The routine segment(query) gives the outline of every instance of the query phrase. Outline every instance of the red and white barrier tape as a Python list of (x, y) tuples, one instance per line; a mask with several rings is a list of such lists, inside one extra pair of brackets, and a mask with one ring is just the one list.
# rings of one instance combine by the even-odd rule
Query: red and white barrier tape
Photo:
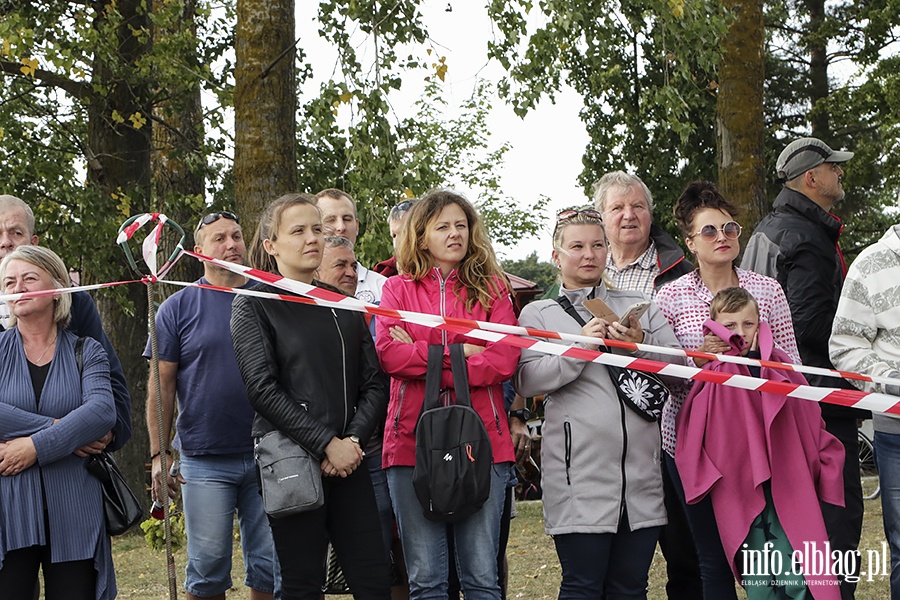
[[(185, 253), (198, 259), (281, 289), (317, 299), (331, 302), (330, 306), (363, 312), (375, 315), (421, 323), (450, 324), (465, 329), (489, 331), (520, 336), (527, 336), (585, 343), (594, 345), (598, 342), (596, 338), (517, 326), (390, 309), (384, 308), (314, 286), (286, 278), (279, 275), (185, 251)], [(638, 351), (675, 356), (697, 358), (784, 370), (816, 375), (893, 385), (900, 385), (900, 380), (890, 378), (780, 362), (717, 354), (613, 340), (603, 340), (604, 345), (634, 352)]]
[[(165, 218), (165, 215), (161, 215), (158, 213), (143, 213), (145, 214), (138, 215), (133, 222), (123, 229), (118, 235), (115, 243), (119, 245), (131, 239), (136, 232), (147, 223), (161, 217)], [(156, 241), (158, 245), (158, 239)]]
[[(603, 352), (475, 328), (433, 319), (434, 315), (391, 310), (367, 305), (363, 311), (346, 301), (349, 297), (341, 296), (337, 301), (215, 286), (205, 284), (165, 281), (165, 283), (187, 287), (197, 287), (263, 298), (353, 310), (378, 314), (483, 340), (529, 350), (607, 365), (611, 365), (697, 381), (704, 381), (738, 388), (771, 393), (820, 402), (900, 415), (900, 398), (895, 396), (844, 389), (810, 386), (718, 372), (698, 368)], [(285, 282), (300, 283), (267, 272), (267, 277)], [(336, 296), (333, 292), (310, 286), (321, 292)], [(233, 265), (239, 268), (248, 269), (239, 265)]]
[(82, 291), (90, 291), (99, 289), (144, 282), (146, 281), (143, 279), (139, 280), (135, 280), (77, 286), (55, 289), (0, 295), (0, 302), (14, 302), (21, 299), (56, 295), (63, 293), (72, 293)]
[[(545, 353), (698, 381), (706, 381), (729, 386), (895, 414), (900, 414), (900, 398), (883, 394), (779, 382), (752, 377), (728, 374), (691, 367), (596, 351), (533, 339), (527, 336), (595, 344), (598, 340), (584, 336), (501, 324), (383, 308), (315, 286), (249, 267), (216, 259), (185, 250), (185, 254), (249, 278), (302, 296), (292, 296), (201, 284), (158, 280), (173, 285), (198, 287), (221, 291), (357, 311), (432, 327), (487, 341)], [(134, 283), (155, 281), (171, 268), (177, 258), (164, 265), (161, 275), (157, 270), (157, 251), (167, 217), (156, 212), (139, 216), (118, 235), (117, 244), (127, 241), (146, 223), (159, 219), (159, 223), (142, 244), (142, 255), (152, 274), (143, 279), (7, 295), (0, 295), (0, 301), (14, 301), (24, 298), (98, 289)], [(856, 380), (898, 385), (900, 381), (889, 378), (790, 364), (609, 340), (602, 340), (605, 345), (628, 350), (737, 363)]]

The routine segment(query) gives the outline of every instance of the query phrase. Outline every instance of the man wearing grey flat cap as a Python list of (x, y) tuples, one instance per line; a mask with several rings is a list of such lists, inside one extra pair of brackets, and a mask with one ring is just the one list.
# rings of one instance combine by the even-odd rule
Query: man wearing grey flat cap
[[(761, 220), (749, 241), (742, 262), (742, 267), (777, 279), (784, 289), (791, 311), (797, 344), (803, 364), (833, 369), (829, 354), (829, 339), (847, 268), (838, 244), (842, 223), (829, 211), (844, 198), (842, 164), (854, 157), (852, 152), (835, 151), (817, 138), (803, 138), (790, 143), (779, 156), (776, 165), (778, 177), (785, 185), (774, 201), (773, 211)], [(845, 507), (823, 504), (822, 509), (832, 549), (844, 553), (857, 550), (862, 528), (863, 506), (859, 469), (856, 419), (869, 417), (866, 411), (822, 403), (822, 414), (827, 430), (842, 442), (846, 452), (844, 470)], [(844, 379), (807, 375), (811, 385), (853, 389)], [(855, 584), (840, 578), (842, 599), (854, 598)]]

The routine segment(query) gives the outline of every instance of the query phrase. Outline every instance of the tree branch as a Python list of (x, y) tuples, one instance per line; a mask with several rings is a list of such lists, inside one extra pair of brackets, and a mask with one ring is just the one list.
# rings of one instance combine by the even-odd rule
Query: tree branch
[[(34, 71), (33, 79), (40, 81), (44, 84), (61, 89), (78, 99), (86, 99), (95, 96), (89, 84), (81, 83), (55, 73), (41, 69), (38, 69)], [(0, 71), (20, 77), (25, 77), (21, 70), (23, 64), (7, 61), (0, 61)]]

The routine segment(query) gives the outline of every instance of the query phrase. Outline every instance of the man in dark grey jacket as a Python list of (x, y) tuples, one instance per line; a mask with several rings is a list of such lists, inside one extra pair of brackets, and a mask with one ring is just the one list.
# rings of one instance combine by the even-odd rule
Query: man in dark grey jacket
[[(777, 159), (776, 168), (784, 186), (775, 201), (773, 211), (760, 222), (748, 243), (741, 267), (776, 278), (784, 289), (791, 311), (797, 343), (803, 364), (833, 369), (829, 354), (829, 339), (847, 268), (837, 242), (843, 225), (830, 211), (844, 196), (841, 180), (844, 172), (841, 165), (853, 157), (853, 153), (835, 151), (816, 138), (802, 138), (789, 144)], [(868, 415), (864, 412), (836, 405), (822, 404), (822, 414), (827, 430), (841, 440), (846, 450), (844, 474), (845, 508), (823, 504), (823, 512), (832, 548), (844, 552), (857, 550), (862, 528), (863, 506), (859, 470), (856, 419)], [(853, 388), (842, 379), (809, 375), (808, 380), (812, 385)], [(856, 585), (841, 579), (842, 598), (853, 598)]]

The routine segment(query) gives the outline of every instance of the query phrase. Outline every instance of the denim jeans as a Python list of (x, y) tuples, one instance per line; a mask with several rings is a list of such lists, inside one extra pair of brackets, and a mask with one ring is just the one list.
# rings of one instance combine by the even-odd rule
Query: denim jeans
[(231, 575), (234, 514), (237, 510), (246, 574), (244, 585), (260, 592), (271, 593), (275, 591), (278, 565), (272, 536), (263, 506), (252, 452), (225, 455), (181, 456), (181, 473), (186, 481), (182, 488), (188, 556), (186, 568), (185, 590), (197, 596), (208, 597), (223, 593), (232, 587)]
[(722, 545), (716, 522), (711, 499), (709, 494), (699, 502), (691, 505), (686, 504), (684, 489), (674, 459), (669, 454), (664, 452), (667, 470), (665, 471), (669, 476), (683, 506), (694, 541), (699, 561), (704, 598), (720, 600), (737, 600), (734, 576)]
[(875, 431), (874, 436), (875, 455), (881, 488), (881, 497), (884, 531), (890, 547), (891, 566), (890, 583), (892, 600), (900, 600), (900, 435)]
[(491, 476), (491, 492), (488, 500), (478, 512), (449, 526), (445, 523), (427, 520), (416, 496), (412, 483), (412, 467), (391, 467), (386, 470), (388, 482), (400, 532), (410, 584), (410, 600), (446, 600), (448, 596), (448, 536), (452, 532), (455, 544), (455, 560), (461, 588), (467, 600), (500, 600), (501, 596), (497, 567), (497, 556), (499, 549), (500, 525), (506, 486), (509, 476), (509, 462), (492, 465)]
[(381, 453), (373, 455), (367, 455), (364, 459), (364, 464), (369, 472), (375, 496), (382, 536), (386, 553), (390, 557), (393, 538), (394, 522), (393, 506), (392, 505), (385, 472), (382, 468)]

